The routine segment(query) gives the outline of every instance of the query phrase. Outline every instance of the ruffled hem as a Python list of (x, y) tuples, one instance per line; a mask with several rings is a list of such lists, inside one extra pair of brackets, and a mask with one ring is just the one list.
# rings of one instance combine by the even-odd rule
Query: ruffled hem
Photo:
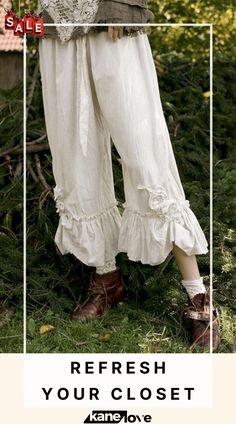
[(204, 254), (208, 253), (208, 243), (195, 215), (188, 206), (188, 201), (182, 204), (181, 217), (180, 215), (177, 220), (175, 216), (164, 217), (154, 212), (142, 213), (138, 211), (126, 208), (122, 216), (122, 220), (118, 246), (119, 246), (119, 251), (127, 253), (129, 259), (133, 261), (140, 261), (144, 264), (154, 265), (158, 265), (165, 261), (165, 260), (173, 248), (174, 244), (181, 248), (188, 256), (199, 254)]
[(54, 189), (54, 196), (60, 219), (55, 238), (55, 242), (62, 254), (71, 253), (88, 266), (103, 266), (107, 262), (114, 259), (119, 252), (126, 252), (130, 260), (140, 261), (144, 264), (157, 265), (163, 262), (172, 250), (174, 244), (181, 248), (188, 256), (208, 253), (208, 243), (196, 217), (190, 208), (189, 201), (182, 198), (178, 199), (169, 198), (165, 189), (161, 186), (152, 185), (148, 187), (139, 185), (138, 189), (148, 192), (148, 204), (150, 209), (147, 213), (138, 211), (124, 205), (124, 210), (122, 218), (117, 207), (117, 202), (99, 213), (93, 215), (75, 216), (66, 209), (62, 188), (57, 186)]
[(85, 264), (89, 266), (102, 266), (108, 261), (112, 260), (118, 253), (118, 241), (121, 223), (121, 216), (116, 205), (114, 205), (98, 214), (89, 216), (83, 216), (79, 218), (75, 218), (67, 213), (63, 212), (60, 213), (60, 219), (55, 238), (55, 242), (61, 253), (64, 254), (71, 253), (78, 259)]

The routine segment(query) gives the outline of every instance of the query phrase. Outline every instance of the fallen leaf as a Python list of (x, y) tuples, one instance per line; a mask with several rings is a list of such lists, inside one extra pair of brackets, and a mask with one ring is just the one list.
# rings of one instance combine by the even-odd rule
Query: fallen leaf
[(52, 331), (54, 328), (55, 330), (55, 327), (51, 325), (42, 325), (39, 329), (39, 333), (42, 334)]
[(98, 338), (99, 342), (100, 341), (106, 342), (110, 340), (112, 336), (112, 333), (103, 333), (105, 334), (101, 334)]

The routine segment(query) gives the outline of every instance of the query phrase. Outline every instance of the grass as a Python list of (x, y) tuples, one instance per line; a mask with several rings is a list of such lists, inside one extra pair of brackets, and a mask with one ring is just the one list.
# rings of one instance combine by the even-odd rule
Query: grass
[[(159, 281), (158, 285), (153, 282), (145, 287), (144, 300), (135, 302), (127, 297), (124, 302), (119, 304), (117, 308), (107, 310), (103, 316), (92, 321), (82, 323), (78, 321), (71, 321), (69, 317), (71, 311), (61, 308), (62, 299), (58, 297), (58, 305), (51, 308), (46, 304), (28, 313), (27, 318), (27, 353), (150, 353), (196, 353), (207, 352), (198, 347), (190, 348), (187, 326), (181, 327), (180, 322), (180, 316), (186, 300), (186, 296), (175, 276), (171, 278), (166, 286), (167, 274), (164, 280)], [(231, 281), (225, 281), (223, 275), (217, 281), (217, 289), (215, 297), (219, 313), (219, 323), (222, 340), (218, 353), (228, 353), (235, 352), (235, 290)], [(10, 352), (15, 353), (23, 351), (23, 339), (22, 310), (2, 308), (0, 312), (0, 352)], [(39, 330), (42, 325), (50, 325), (55, 328), (41, 335)]]
[[(28, 317), (28, 322), (27, 352), (32, 353), (49, 352), (62, 353), (181, 353), (194, 353), (209, 352), (197, 346), (191, 349), (186, 325), (181, 331), (180, 320), (180, 315), (186, 300), (185, 295), (178, 285), (170, 285), (164, 297), (159, 295), (156, 287), (149, 287), (146, 300), (138, 304), (128, 301), (119, 304), (117, 308), (107, 310), (103, 316), (94, 320), (82, 323), (78, 321), (70, 321), (68, 313), (63, 311), (59, 313), (45, 307), (33, 312)], [(218, 352), (232, 352), (234, 348), (234, 318), (233, 311), (228, 306), (217, 304), (221, 315), (219, 320), (222, 342)], [(39, 330), (42, 325), (52, 325), (54, 329), (44, 334), (40, 334)]]
[[(28, 322), (35, 321), (35, 332), (28, 337), (27, 348), (27, 352), (67, 352), (90, 353), (120, 353), (157, 352), (188, 351), (188, 342), (184, 339), (178, 339), (178, 347), (174, 338), (175, 324), (174, 320), (159, 317), (131, 304), (119, 304), (117, 308), (108, 310), (105, 315), (95, 320), (84, 323), (69, 320), (66, 314), (59, 315), (48, 309), (45, 313), (35, 314), (30, 318)], [(38, 334), (40, 326), (45, 324), (50, 324), (56, 328), (54, 330), (42, 335)]]
[(5, 309), (0, 311), (0, 353), (21, 353), (23, 350), (23, 318), (22, 320), (23, 312), (21, 309), (16, 310), (12, 309), (9, 309)]
[[(201, 348), (196, 346), (190, 349), (188, 325), (181, 326), (180, 317), (187, 300), (185, 292), (180, 283), (180, 276), (175, 261), (168, 261), (168, 267), (156, 267), (142, 266), (138, 263), (124, 262), (121, 254), (119, 261), (127, 288), (127, 294), (124, 302), (119, 304), (117, 308), (107, 310), (103, 316), (92, 321), (82, 323), (78, 321), (70, 321), (70, 314), (79, 296), (81, 303), (86, 295), (86, 288), (89, 282), (90, 270), (85, 267), (81, 273), (82, 277), (78, 280), (77, 262), (71, 257), (60, 257), (63, 262), (63, 267), (52, 266), (43, 285), (44, 274), (36, 269), (33, 276), (37, 281), (37, 285), (29, 284), (27, 288), (28, 299), (27, 324), (27, 352), (32, 353), (126, 353), (187, 353), (204, 352)], [(236, 304), (236, 291), (233, 274), (233, 265), (227, 272), (223, 272), (219, 265), (214, 276), (215, 298), (219, 312), (219, 323), (222, 340), (218, 353), (228, 353), (235, 352), (236, 342), (235, 338), (236, 328), (235, 316)], [(19, 302), (10, 307), (10, 302), (0, 304), (0, 352), (23, 352), (23, 312)], [(210, 283), (207, 274), (207, 258), (199, 256), (199, 263), (204, 275), (204, 283)], [(50, 325), (55, 328), (41, 335), (39, 329), (44, 325)], [(66, 271), (65, 275), (61, 272), (64, 267)], [(66, 264), (71, 260), (71, 268)], [(31, 301), (36, 298), (37, 304)]]

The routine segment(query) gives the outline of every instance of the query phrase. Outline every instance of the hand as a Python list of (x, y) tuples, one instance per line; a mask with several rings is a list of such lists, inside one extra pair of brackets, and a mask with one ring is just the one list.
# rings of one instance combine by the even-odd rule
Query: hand
[(111, 40), (116, 41), (118, 37), (119, 39), (123, 37), (124, 33), (123, 35), (123, 27), (113, 26), (108, 26), (108, 36)]

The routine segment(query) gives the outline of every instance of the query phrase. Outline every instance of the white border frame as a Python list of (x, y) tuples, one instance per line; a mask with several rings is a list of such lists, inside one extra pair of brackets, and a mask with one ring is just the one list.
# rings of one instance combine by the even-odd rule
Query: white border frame
[[(210, 120), (209, 124), (210, 132), (210, 183), (209, 181), (210, 189), (210, 242), (209, 246), (210, 256), (210, 323), (210, 354), (213, 355), (212, 326), (212, 317), (213, 307), (212, 303), (213, 283), (212, 281), (213, 277), (213, 23), (168, 23), (146, 24), (132, 24), (128, 23), (104, 24), (75, 24), (69, 23), (57, 24), (51, 23), (53, 24), (44, 24), (45, 26), (89, 26), (94, 27), (103, 26), (125, 26), (158, 27), (208, 27), (210, 30), (210, 83)], [(27, 324), (26, 301), (26, 116), (26, 65), (27, 65), (26, 61), (27, 43), (26, 34), (24, 34), (23, 45), (23, 209), (24, 207), (23, 214), (23, 312), (23, 352), (24, 356), (27, 355), (26, 344)]]

